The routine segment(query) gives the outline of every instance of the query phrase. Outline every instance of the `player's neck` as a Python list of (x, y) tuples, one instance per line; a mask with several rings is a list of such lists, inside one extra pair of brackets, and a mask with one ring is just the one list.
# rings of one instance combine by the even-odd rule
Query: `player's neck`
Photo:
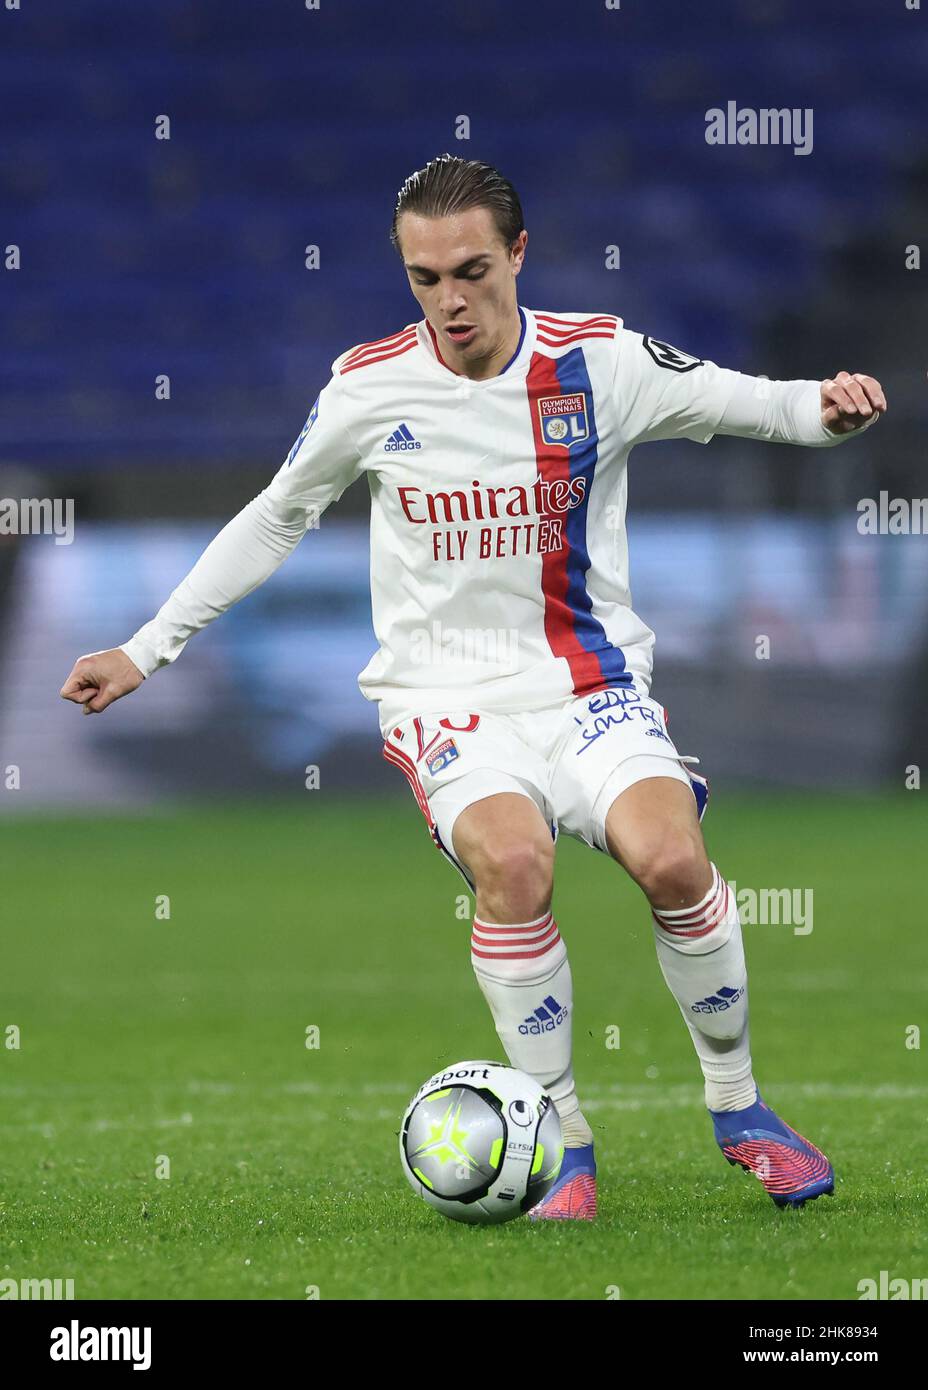
[(514, 304), (511, 317), (507, 322), (500, 344), (489, 357), (466, 364), (454, 369), (471, 380), (483, 380), (499, 375), (515, 355), (522, 332), (522, 322), (518, 304)]

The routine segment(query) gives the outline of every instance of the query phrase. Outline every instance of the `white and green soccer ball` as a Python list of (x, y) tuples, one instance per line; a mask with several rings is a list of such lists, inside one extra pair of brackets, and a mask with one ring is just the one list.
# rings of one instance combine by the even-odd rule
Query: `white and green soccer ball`
[(509, 1220), (529, 1210), (548, 1192), (559, 1174), (563, 1153), (561, 1126), (554, 1104), (536, 1081), (516, 1068), (489, 1061), (462, 1061), (432, 1076), (419, 1088), (405, 1112), (400, 1133), (400, 1152), (403, 1171), (415, 1192), (446, 1217), (462, 1222), (492, 1224)]

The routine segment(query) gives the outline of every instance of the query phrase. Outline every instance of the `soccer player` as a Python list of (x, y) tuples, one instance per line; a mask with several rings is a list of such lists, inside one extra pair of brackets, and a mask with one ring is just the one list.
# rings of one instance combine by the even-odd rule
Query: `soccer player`
[(664, 708), (649, 695), (654, 635), (631, 608), (625, 526), (626, 462), (632, 446), (660, 438), (707, 442), (717, 433), (817, 447), (833, 445), (874, 423), (887, 405), (874, 378), (844, 371), (824, 381), (752, 379), (633, 331), (612, 313), (541, 312), (520, 306), (515, 288), (527, 245), (520, 200), (510, 181), (485, 163), (443, 155), (407, 178), (396, 200), (391, 237), (424, 317), (397, 332), (342, 352), (289, 454), (267, 487), (220, 532), (158, 613), (121, 647), (79, 658), (60, 693), (96, 715), (179, 655), (190, 637), (269, 577), (328, 506), (362, 473), (371, 487), (371, 605), (379, 648), (358, 679), (363, 695), (378, 705), (386, 758), (404, 772), (437, 847), (458, 868), (476, 896), (471, 962), (509, 1060), (547, 1088), (560, 1115), (566, 1149), (559, 1179), (532, 1214), (535, 1219), (592, 1219), (597, 1207), (592, 1134), (578, 1102), (571, 1061), (572, 988), (568, 956), (551, 908), (556, 837), (561, 830), (616, 860), (640, 887), (650, 905), (659, 964), (695, 1046), (716, 1141), (728, 1160), (756, 1174), (777, 1205), (797, 1205), (834, 1189), (831, 1163), (762, 1101), (751, 1070), (746, 969), (737, 906), (724, 876), (708, 858), (699, 828), (708, 788), (673, 745)]

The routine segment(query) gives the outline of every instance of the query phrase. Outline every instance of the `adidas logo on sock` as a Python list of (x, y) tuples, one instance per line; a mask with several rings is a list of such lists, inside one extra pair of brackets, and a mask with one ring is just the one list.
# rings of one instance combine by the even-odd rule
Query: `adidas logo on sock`
[(384, 450), (394, 452), (420, 449), (422, 446), (420, 442), (416, 440), (406, 424), (402, 423), (398, 428), (394, 430), (388, 440), (384, 445)]
[(715, 993), (691, 1005), (691, 1011), (701, 1013), (716, 1013), (726, 1010), (735, 1004), (745, 993), (744, 985), (736, 989), (723, 986)]
[(566, 1019), (568, 1011), (566, 1006), (562, 1007), (550, 994), (543, 1001), (542, 1006), (538, 1007), (519, 1026), (518, 1030), (521, 1035), (537, 1035), (543, 1032), (552, 1031)]

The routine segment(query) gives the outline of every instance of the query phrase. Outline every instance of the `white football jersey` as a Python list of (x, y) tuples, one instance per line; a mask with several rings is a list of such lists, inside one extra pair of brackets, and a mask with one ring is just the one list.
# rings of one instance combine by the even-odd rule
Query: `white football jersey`
[(650, 680), (653, 633), (631, 608), (625, 523), (627, 456), (638, 442), (680, 437), (709, 442), (741, 375), (624, 328), (621, 319), (608, 314), (553, 314), (521, 308), (522, 334), (516, 354), (500, 375), (474, 382), (447, 367), (427, 319), (340, 355), (288, 458), (266, 490), (278, 511), (314, 522), (357, 476), (366, 472), (371, 492), (371, 584), (373, 621), (379, 649), (358, 678), (363, 695), (380, 703), (382, 728), (411, 714), (449, 710), (531, 711), (611, 686)]

